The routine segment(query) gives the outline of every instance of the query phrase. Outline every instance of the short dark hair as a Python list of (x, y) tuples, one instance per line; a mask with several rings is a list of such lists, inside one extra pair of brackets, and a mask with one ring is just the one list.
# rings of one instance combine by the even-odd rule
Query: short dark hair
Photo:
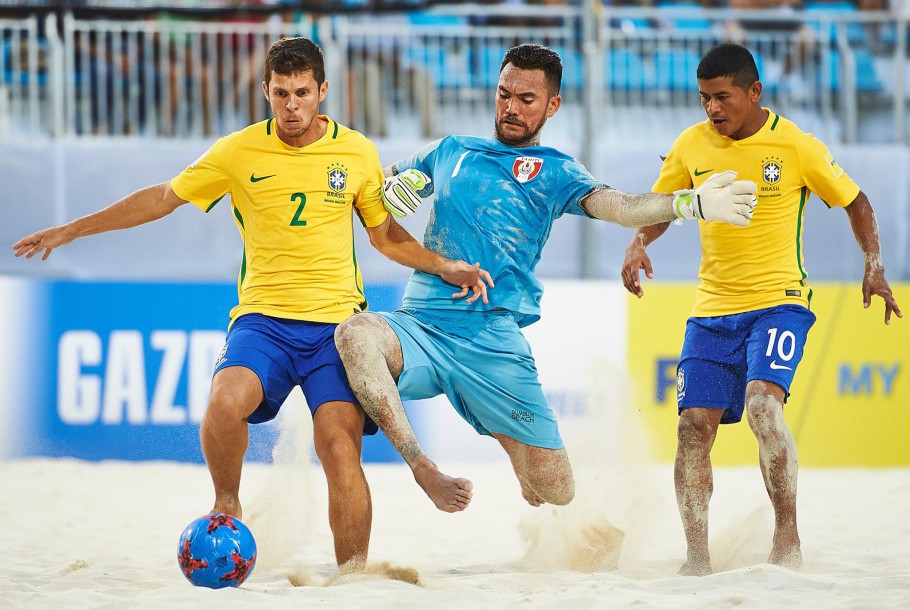
[(759, 75), (753, 55), (747, 48), (741, 45), (727, 42), (718, 45), (710, 49), (702, 58), (697, 69), (697, 78), (701, 80), (708, 80), (720, 77), (731, 77), (733, 85), (746, 89), (759, 79)]
[(314, 80), (320, 85), (325, 81), (324, 55), (318, 45), (305, 37), (286, 37), (278, 40), (270, 46), (265, 60), (263, 76), (266, 83), (270, 82), (272, 74), (291, 75), (299, 72), (312, 71)]
[(534, 44), (521, 44), (510, 49), (506, 52), (500, 67), (500, 74), (505, 66), (510, 63), (521, 70), (543, 70), (552, 95), (559, 94), (563, 70), (561, 58), (556, 52), (545, 46)]

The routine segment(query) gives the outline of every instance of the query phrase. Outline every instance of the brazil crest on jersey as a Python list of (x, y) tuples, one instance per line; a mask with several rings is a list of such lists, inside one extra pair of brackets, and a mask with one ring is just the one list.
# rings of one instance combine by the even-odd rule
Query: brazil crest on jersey
[(838, 165), (824, 144), (786, 119), (768, 110), (769, 115), (764, 125), (756, 134), (741, 140), (734, 140), (718, 134), (709, 120), (690, 127), (678, 137), (663, 164), (660, 175), (652, 190), (661, 194), (698, 186), (714, 173), (730, 169), (738, 172), (738, 179), (752, 180), (758, 185), (757, 205), (749, 227), (739, 227), (719, 222), (699, 221), (702, 249), (699, 277), (693, 316), (713, 316), (740, 313), (788, 303), (808, 306), (810, 291), (807, 284), (802, 245), (804, 212), (810, 193), (814, 193), (830, 207), (846, 207), (856, 198), (860, 189)]
[(354, 248), (352, 213), (356, 209), (365, 227), (379, 226), (388, 217), (381, 200), (382, 170), (375, 146), (359, 133), (322, 116), (329, 123), (325, 136), (302, 148), (287, 145), (276, 135), (273, 118), (256, 124), (222, 138), (170, 183), (176, 195), (207, 212), (229, 193), (231, 210), (244, 242), (238, 283), (239, 303), (231, 312), (231, 319), (252, 312), (283, 318), (338, 324), (367, 306)]
[(406, 288), (402, 307), (413, 308), (484, 310), (498, 308), (512, 311), (522, 327), (539, 319), (542, 286), (534, 273), (554, 221), (565, 213), (585, 215), (579, 203), (585, 196), (603, 185), (592, 177), (583, 165), (569, 156), (549, 147), (514, 148), (491, 138), (448, 136), (424, 147), (411, 157), (395, 164), (398, 172), (414, 167), (429, 175), (434, 183), (435, 203), (423, 240), (426, 247), (446, 257), (479, 264), (493, 276), (495, 288), (489, 292), (489, 304), (452, 299), (453, 287), (434, 275), (415, 270)]

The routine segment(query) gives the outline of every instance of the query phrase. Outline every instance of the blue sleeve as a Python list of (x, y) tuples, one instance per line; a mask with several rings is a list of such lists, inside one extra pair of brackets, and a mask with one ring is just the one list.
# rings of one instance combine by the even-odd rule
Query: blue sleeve
[(582, 164), (573, 159), (565, 161), (563, 168), (561, 188), (556, 191), (556, 196), (562, 198), (559, 211), (560, 216), (567, 213), (582, 216), (589, 217), (580, 204), (583, 199), (595, 190), (609, 187), (592, 176)]
[(433, 178), (433, 170), (438, 152), (439, 147), (443, 140), (441, 139), (430, 143), (422, 147), (411, 156), (401, 160), (395, 164), (395, 170), (397, 174), (409, 169), (417, 169)]

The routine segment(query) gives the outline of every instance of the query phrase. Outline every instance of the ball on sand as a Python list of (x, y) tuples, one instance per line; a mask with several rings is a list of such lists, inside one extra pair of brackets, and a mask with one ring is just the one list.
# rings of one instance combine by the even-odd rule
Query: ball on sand
[(243, 583), (252, 572), (256, 561), (256, 544), (251, 532), (240, 520), (222, 513), (212, 513), (195, 519), (184, 530), (179, 539), (177, 558), (180, 569), (189, 582), (196, 586), (201, 586), (215, 589), (231, 586), (236, 587)]

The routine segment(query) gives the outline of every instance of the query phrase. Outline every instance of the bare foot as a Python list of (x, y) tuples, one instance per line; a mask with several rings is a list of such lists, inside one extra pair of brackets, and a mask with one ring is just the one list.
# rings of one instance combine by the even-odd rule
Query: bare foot
[(469, 504), (472, 497), (473, 483), (467, 479), (450, 477), (440, 472), (435, 464), (425, 456), (419, 456), (416, 461), (413, 472), (416, 481), (434, 503), (437, 508), (445, 512), (458, 512), (464, 510)]
[(797, 569), (801, 567), (802, 563), (801, 547), (797, 544), (795, 545), (788, 545), (785, 547), (774, 546), (769, 556), (768, 563), (791, 569)]
[(685, 562), (678, 571), (678, 574), (682, 576), (704, 576), (709, 575), (713, 572), (709, 561), (698, 561), (689, 559)]
[(678, 574), (684, 576), (705, 576), (712, 573), (710, 554), (707, 547), (697, 543), (695, 546), (690, 545), (687, 550), (687, 560), (679, 569)]
[(217, 500), (214, 506), (210, 512), (213, 513), (223, 513), (234, 517), (240, 521), (242, 518), (242, 508), (238, 499), (227, 499)]

